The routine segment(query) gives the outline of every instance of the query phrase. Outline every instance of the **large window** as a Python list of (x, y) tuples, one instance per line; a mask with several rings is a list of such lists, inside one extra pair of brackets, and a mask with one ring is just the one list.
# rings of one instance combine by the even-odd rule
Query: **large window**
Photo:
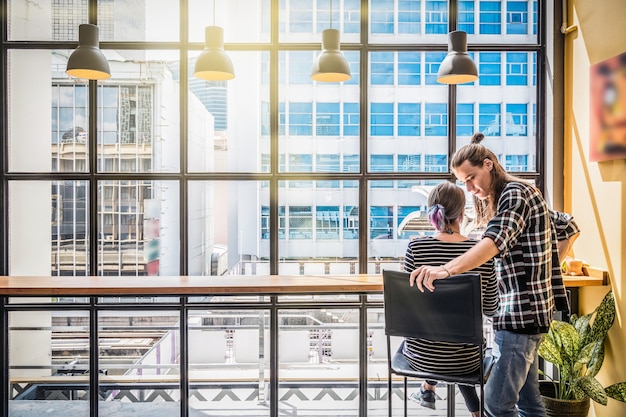
[[(537, 34), (541, 5), (536, 1), (369, 0), (367, 4), (358, 0), (262, 0), (217, 2), (164, 0), (156, 7), (141, 0), (74, 0), (39, 2), (9, 0), (3, 19), (3, 84), (1, 184), (9, 227), (1, 230), (8, 249), (0, 252), (6, 274), (61, 275), (181, 275), (303, 273), (324, 259), (324, 271), (377, 272), (382, 259), (399, 266), (409, 237), (397, 229), (408, 213), (424, 207), (431, 186), (453, 178), (448, 166), (449, 156), (479, 130), (487, 135), (484, 144), (495, 150), (507, 167), (542, 185), (536, 167), (544, 152), (543, 115), (536, 114), (543, 87), (536, 84), (545, 52)], [(111, 79), (96, 81), (70, 78), (65, 72), (67, 60), (78, 42), (78, 24), (97, 20), (101, 49), (111, 65)], [(479, 68), (479, 81), (452, 87), (435, 80), (448, 48), (447, 32), (456, 28), (467, 31), (470, 53)], [(232, 59), (236, 77), (228, 81), (208, 81), (193, 77), (195, 62), (205, 42), (205, 26), (222, 26), (226, 54)], [(340, 51), (349, 63), (352, 79), (338, 83), (313, 82), (310, 77), (313, 62), (321, 52), (322, 32), (329, 27), (340, 31)]]

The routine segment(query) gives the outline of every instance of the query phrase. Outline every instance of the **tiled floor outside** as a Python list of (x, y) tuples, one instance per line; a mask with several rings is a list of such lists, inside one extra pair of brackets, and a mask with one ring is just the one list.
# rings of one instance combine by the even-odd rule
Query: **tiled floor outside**
[[(9, 417), (87, 417), (89, 413), (89, 403), (85, 401), (11, 401), (9, 409)], [(179, 402), (152, 402), (134, 403), (115, 401), (100, 402), (99, 417), (134, 417), (138, 416), (161, 417), (180, 417), (180, 412)], [(357, 417), (358, 413), (351, 402), (342, 406), (341, 402), (330, 400), (317, 402), (313, 408), (309, 402), (305, 403), (293, 397), (293, 400), (281, 402), (279, 416), (292, 417)], [(211, 409), (202, 409), (203, 402), (190, 408), (189, 417), (269, 417), (269, 410), (267, 405), (261, 404), (251, 408), (249, 402), (245, 402), (245, 409), (242, 402), (222, 400), (224, 401), (205, 403)], [(412, 417), (419, 416), (442, 417), (447, 416), (446, 387), (438, 387), (438, 393), (437, 410), (432, 410), (424, 408), (409, 400), (408, 405), (408, 415)], [(368, 416), (377, 417), (388, 417), (387, 400), (368, 401)], [(460, 394), (457, 389), (455, 399), (455, 417), (470, 417)], [(403, 416), (403, 403), (399, 397), (394, 397), (394, 409), (393, 416)]]

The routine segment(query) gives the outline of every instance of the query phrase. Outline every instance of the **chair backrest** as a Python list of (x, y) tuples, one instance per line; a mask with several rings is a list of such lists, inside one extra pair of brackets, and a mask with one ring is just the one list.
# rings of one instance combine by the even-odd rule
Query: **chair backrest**
[(385, 335), (418, 338), (439, 341), (465, 343), (480, 345), (483, 341), (481, 288), (480, 273), (469, 273), (461, 274), (442, 280), (436, 280), (433, 293), (426, 289), (422, 294), (416, 286), (411, 287), (409, 283), (410, 273), (387, 270), (383, 270), (384, 294)]

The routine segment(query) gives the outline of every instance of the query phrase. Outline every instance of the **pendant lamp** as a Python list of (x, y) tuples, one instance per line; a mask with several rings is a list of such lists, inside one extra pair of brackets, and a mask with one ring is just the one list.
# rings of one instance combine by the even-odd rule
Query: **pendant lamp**
[(326, 82), (339, 82), (349, 80), (351, 76), (349, 65), (345, 57), (341, 53), (339, 49), (339, 31), (335, 29), (325, 29), (322, 34), (322, 53), (318, 56), (314, 62), (311, 74), (311, 79), (315, 81)]
[(351, 76), (349, 64), (344, 56), (340, 51), (339, 31), (332, 28), (332, 0), (330, 1), (330, 29), (325, 29), (322, 33), (322, 53), (314, 60), (311, 76), (311, 80), (322, 82), (339, 82), (349, 80)]
[(195, 65), (194, 76), (201, 79), (221, 81), (233, 79), (235, 77), (233, 64), (230, 58), (224, 51), (223, 32), (223, 28), (216, 26), (207, 26), (205, 29), (205, 48), (197, 59)]
[(476, 81), (478, 77), (477, 67), (467, 52), (467, 36), (465, 31), (453, 31), (449, 33), (448, 46), (448, 54), (440, 65), (437, 77), (438, 82), (446, 84), (461, 84)]
[(111, 78), (109, 63), (99, 48), (99, 30), (97, 26), (92, 24), (81, 24), (79, 27), (79, 42), (78, 46), (70, 56), (67, 63), (66, 69), (66, 73), (73, 77), (94, 80), (101, 80)]

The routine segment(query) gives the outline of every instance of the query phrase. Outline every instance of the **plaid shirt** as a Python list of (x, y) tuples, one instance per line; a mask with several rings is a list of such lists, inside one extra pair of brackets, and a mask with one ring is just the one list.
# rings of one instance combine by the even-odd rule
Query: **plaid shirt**
[(525, 333), (538, 333), (547, 332), (555, 310), (569, 312), (569, 306), (561, 274), (557, 243), (557, 238), (566, 238), (578, 233), (578, 229), (571, 216), (548, 209), (546, 202), (538, 189), (529, 184), (521, 182), (510, 182), (505, 187), (498, 202), (496, 215), (488, 224), (483, 236), (492, 239), (500, 252), (495, 258), (500, 298), (500, 307), (494, 318), (494, 329), (499, 330), (507, 330)]

